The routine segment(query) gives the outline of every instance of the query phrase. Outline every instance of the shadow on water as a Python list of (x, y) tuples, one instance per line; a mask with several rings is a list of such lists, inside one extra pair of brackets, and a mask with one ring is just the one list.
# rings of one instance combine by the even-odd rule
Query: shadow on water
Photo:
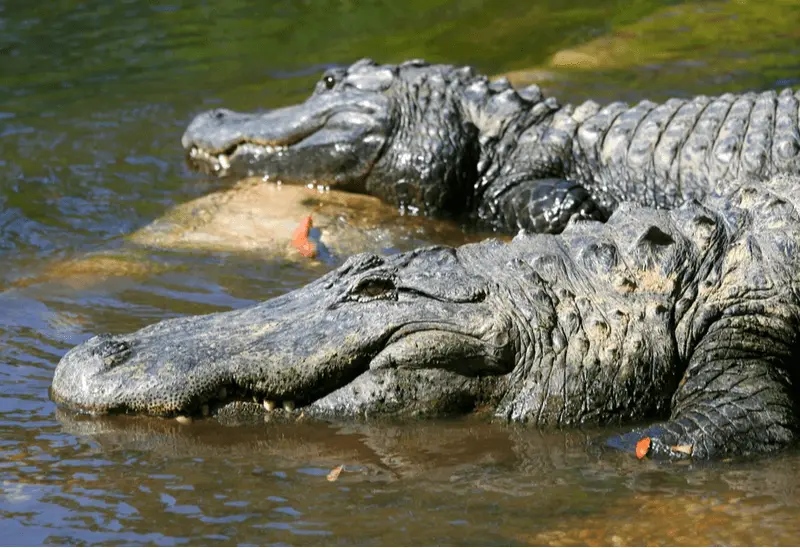
[[(710, 466), (661, 466), (599, 451), (590, 441), (606, 432), (547, 432), (463, 420), (409, 425), (381, 424), (224, 427), (209, 421), (183, 426), (171, 421), (122, 418), (92, 419), (60, 413), (46, 396), (54, 366), (67, 349), (99, 332), (127, 332), (164, 318), (238, 308), (280, 294), (323, 274), (339, 260), (308, 262), (285, 258), (280, 248), (196, 250), (172, 245), (133, 246), (131, 241), (154, 221), (173, 222), (177, 206), (227, 188), (186, 171), (178, 138), (194, 112), (221, 104), (242, 110), (274, 107), (304, 98), (322, 68), (367, 56), (386, 62), (414, 58), (473, 65), (487, 74), (509, 73), (514, 82), (539, 81), (564, 101), (655, 98), (798, 85), (800, 2), (720, 2), (547, 0), (543, 2), (418, 0), (407, 2), (255, 2), (251, 0), (151, 3), (66, 0), (58, 3), (0, 2), (0, 387), (0, 544), (367, 544), (797, 544), (800, 507), (797, 451), (753, 462), (718, 463)], [(457, 230), (412, 219), (401, 220), (386, 210), (365, 231), (372, 245), (388, 250), (463, 241)], [(319, 206), (302, 197), (290, 205), (270, 203), (288, 216)], [(337, 481), (327, 481), (328, 472), (344, 464)], [(366, 218), (350, 205), (348, 220)], [(277, 241), (283, 226), (271, 227)]]

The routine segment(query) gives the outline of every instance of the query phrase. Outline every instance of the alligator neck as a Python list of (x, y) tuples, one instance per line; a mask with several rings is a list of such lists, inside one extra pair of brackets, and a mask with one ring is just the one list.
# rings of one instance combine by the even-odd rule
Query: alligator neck
[(555, 97), (544, 97), (539, 87), (535, 85), (516, 91), (503, 79), (489, 84), (485, 81), (473, 83), (466, 94), (463, 106), (466, 120), (477, 128), (479, 147), (478, 163), (476, 169), (476, 179), (472, 185), (468, 211), (479, 223), (503, 229), (494, 206), (501, 195), (521, 182), (539, 178), (562, 176), (565, 168), (563, 149), (568, 150), (569, 144), (565, 138), (559, 143), (543, 143), (542, 138), (555, 136), (546, 133), (560, 111), (572, 112), (572, 106), (561, 107)]

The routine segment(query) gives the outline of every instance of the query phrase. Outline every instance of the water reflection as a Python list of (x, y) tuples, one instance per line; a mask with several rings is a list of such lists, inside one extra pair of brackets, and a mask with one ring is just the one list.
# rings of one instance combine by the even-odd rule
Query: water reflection
[[(4, 473), (2, 510), (6, 517), (47, 527), (41, 542), (69, 542), (68, 529), (91, 530), (90, 542), (186, 542), (188, 538), (207, 543), (339, 543), (598, 544), (639, 544), (792, 543), (799, 481), (793, 474), (799, 455), (791, 454), (753, 463), (741, 462), (678, 466), (642, 463), (599, 449), (593, 441), (606, 433), (597, 431), (558, 433), (506, 427), (464, 420), (443, 423), (328, 426), (307, 424), (223, 428), (211, 421), (182, 425), (170, 420), (121, 418), (97, 419), (58, 413), (67, 434), (16, 432), (24, 447), (3, 447)], [(345, 468), (335, 482), (327, 480), (327, 474), (341, 464)], [(40, 516), (42, 505), (51, 510)]]

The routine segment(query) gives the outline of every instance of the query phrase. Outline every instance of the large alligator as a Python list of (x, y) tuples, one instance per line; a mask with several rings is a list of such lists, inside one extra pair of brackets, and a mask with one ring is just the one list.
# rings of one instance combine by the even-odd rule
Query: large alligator
[(670, 212), (623, 203), (605, 224), (594, 221), (572, 222), (561, 235), (519, 235), (508, 245), (494, 240), (454, 248), (432, 247), (385, 257), (367, 253), (351, 257), (343, 266), (302, 288), (250, 308), (202, 316), (166, 320), (128, 335), (95, 337), (65, 354), (55, 372), (51, 393), (56, 403), (93, 413), (133, 413), (180, 417), (222, 414), (231, 409), (257, 413), (331, 417), (402, 416), (481, 411), (502, 419), (546, 425), (602, 424), (651, 419), (660, 421), (614, 440), (617, 445), (657, 457), (713, 457), (771, 451), (793, 442), (799, 433), (798, 354), (800, 243), (800, 178), (780, 176), (760, 184), (744, 183), (724, 197), (709, 197), (703, 204), (692, 200)]
[(789, 90), (669, 100), (661, 105), (645, 100), (632, 107), (619, 101), (602, 107), (590, 100), (578, 106), (560, 105), (555, 98), (545, 98), (536, 85), (515, 92), (504, 78), (493, 82), (469, 69), (411, 61), (398, 65), (380, 65), (365, 59), (345, 69), (328, 70), (305, 103), (253, 115), (218, 108), (196, 116), (181, 139), (192, 164), (217, 175), (262, 175), (275, 180), (331, 185), (375, 195), (391, 204), (425, 214), (466, 219), (504, 231), (559, 232), (570, 218), (605, 220), (621, 200), (659, 208), (671, 208), (690, 199), (698, 199), (736, 179), (764, 180), (777, 173), (800, 173), (799, 93)]

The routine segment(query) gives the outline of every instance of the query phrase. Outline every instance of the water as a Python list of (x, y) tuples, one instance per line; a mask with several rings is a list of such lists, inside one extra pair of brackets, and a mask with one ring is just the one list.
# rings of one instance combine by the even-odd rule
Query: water
[[(0, 544), (797, 544), (800, 519), (800, 454), (795, 450), (757, 461), (665, 466), (600, 451), (593, 441), (605, 431), (539, 432), (533, 429), (460, 421), (406, 425), (306, 425), (234, 428), (199, 422), (184, 427), (169, 421), (126, 418), (91, 420), (58, 412), (46, 395), (54, 366), (67, 349), (99, 332), (126, 332), (165, 318), (242, 307), (301, 285), (332, 266), (241, 254), (149, 251), (139, 259), (157, 267), (75, 279), (62, 262), (124, 248), (124, 237), (177, 205), (219, 188), (219, 184), (186, 171), (178, 137), (194, 112), (220, 104), (244, 110), (287, 104), (304, 96), (322, 68), (367, 56), (391, 62), (413, 57), (473, 65), (490, 74), (510, 73), (515, 82), (541, 80), (563, 100), (650, 98), (800, 85), (800, 2), (633, 2), (547, 1), (528, 6), (513, 1), (315, 2), (77, 2), (37, 3), (0, 0), (0, 445)], [(443, 239), (439, 232), (422, 232), (397, 248)], [(341, 464), (345, 467), (335, 482), (325, 476)]]

